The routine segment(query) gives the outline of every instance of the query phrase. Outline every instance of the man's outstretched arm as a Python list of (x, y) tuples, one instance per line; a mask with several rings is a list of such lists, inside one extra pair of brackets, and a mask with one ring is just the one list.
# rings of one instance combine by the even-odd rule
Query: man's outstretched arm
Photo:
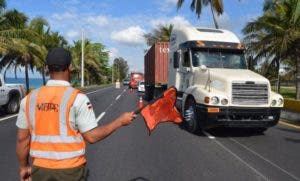
[(99, 126), (93, 129), (82, 134), (85, 140), (90, 143), (94, 143), (101, 140), (105, 138), (115, 131), (117, 129), (122, 126), (124, 126), (129, 125), (136, 116), (133, 112), (126, 112), (121, 115), (115, 120), (105, 125)]

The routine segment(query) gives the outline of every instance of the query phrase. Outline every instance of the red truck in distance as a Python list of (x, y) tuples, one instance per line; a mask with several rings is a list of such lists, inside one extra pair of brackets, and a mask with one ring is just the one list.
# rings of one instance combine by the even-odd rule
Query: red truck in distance
[(138, 82), (143, 81), (144, 79), (144, 74), (140, 72), (131, 72), (130, 76), (130, 80), (129, 87), (130, 88), (136, 89), (138, 86)]

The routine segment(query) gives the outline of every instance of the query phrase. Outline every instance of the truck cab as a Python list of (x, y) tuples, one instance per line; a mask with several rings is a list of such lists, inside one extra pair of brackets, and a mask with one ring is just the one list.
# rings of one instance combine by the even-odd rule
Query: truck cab
[(188, 130), (192, 132), (196, 132), (200, 129), (207, 129), (215, 127), (243, 127), (254, 128), (263, 131), (272, 126), (276, 125), (280, 117), (280, 111), (283, 106), (283, 100), (282, 96), (272, 91), (269, 80), (258, 74), (247, 69), (247, 65), (244, 54), (244, 49), (238, 38), (230, 31), (218, 29), (209, 29), (190, 27), (180, 27), (172, 31), (170, 43), (170, 47), (168, 75), (168, 87), (176, 87), (178, 92), (178, 97), (177, 106), (181, 111), (184, 122)]
[(10, 114), (19, 112), (18, 111), (20, 106), (20, 102), (22, 98), (26, 96), (26, 93), (24, 88), (22, 84), (6, 84), (1, 74), (0, 75), (0, 107), (3, 108), (4, 108), (5, 112)]

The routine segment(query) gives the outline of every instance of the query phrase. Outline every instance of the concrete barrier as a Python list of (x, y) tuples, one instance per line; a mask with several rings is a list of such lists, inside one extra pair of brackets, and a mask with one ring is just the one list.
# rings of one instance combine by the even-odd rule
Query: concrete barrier
[(300, 100), (286, 99), (284, 99), (284, 107), (285, 109), (293, 111), (298, 112), (300, 113)]

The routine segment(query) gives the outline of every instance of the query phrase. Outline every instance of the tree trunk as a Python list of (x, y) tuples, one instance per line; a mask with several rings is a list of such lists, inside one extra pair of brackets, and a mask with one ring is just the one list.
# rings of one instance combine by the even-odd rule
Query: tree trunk
[(216, 29), (219, 29), (219, 26), (216, 20), (216, 19), (212, 5), (211, 0), (210, 0), (210, 4), (211, 10), (212, 13), (215, 26)]
[(28, 63), (25, 63), (25, 77), (26, 87), (27, 95), (29, 92), (29, 82), (28, 69)]
[(42, 67), (42, 75), (43, 81), (43, 85), (46, 85), (45, 72), (45, 67)]
[(299, 56), (294, 57), (296, 58), (296, 99), (300, 99), (300, 60)]

